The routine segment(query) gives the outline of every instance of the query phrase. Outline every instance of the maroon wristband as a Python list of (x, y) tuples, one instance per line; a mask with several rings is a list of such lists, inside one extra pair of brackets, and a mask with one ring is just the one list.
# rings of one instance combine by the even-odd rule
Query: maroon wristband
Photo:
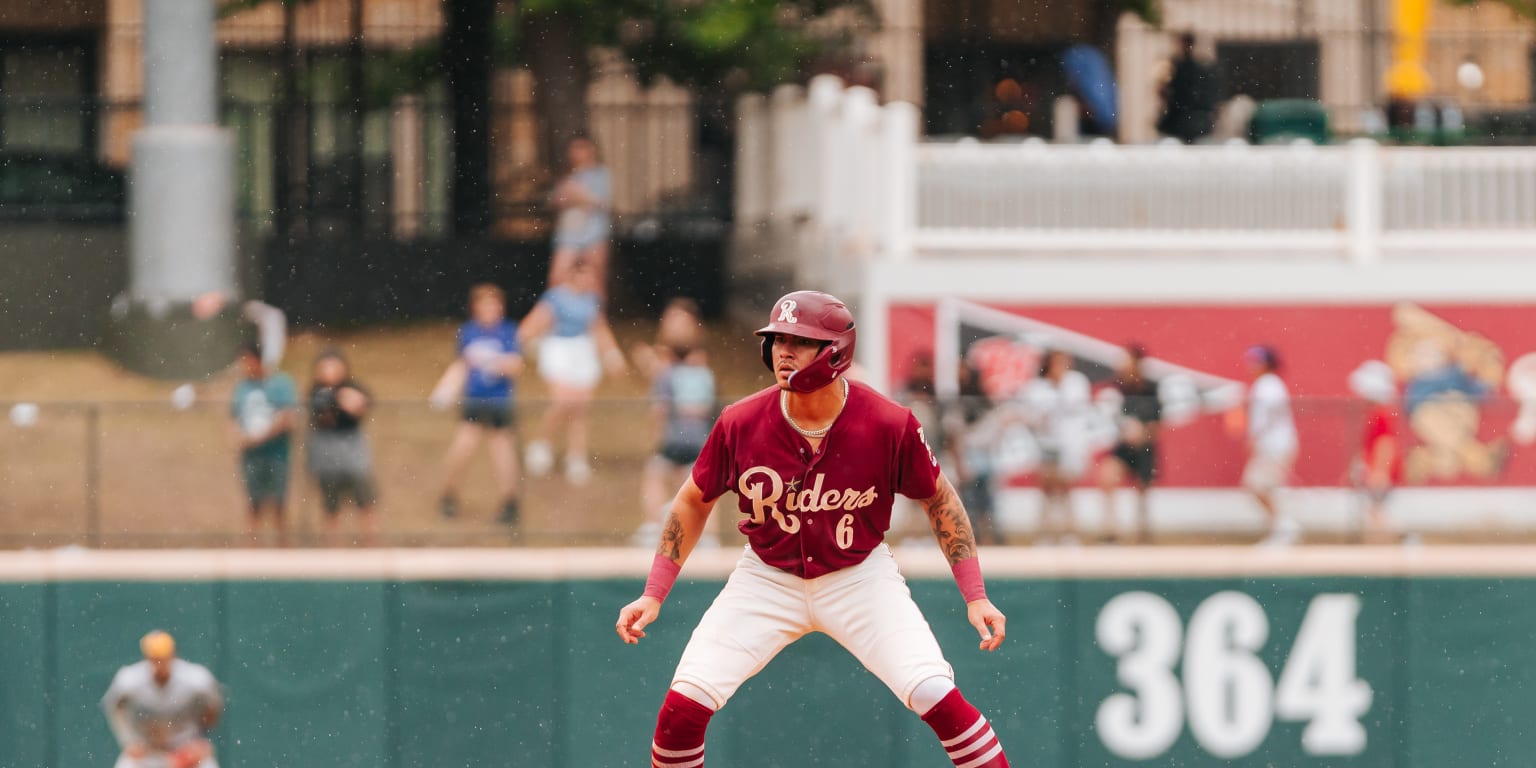
[(966, 603), (987, 598), (978, 558), (973, 556), (952, 565), (952, 571), (958, 587)]
[(642, 596), (652, 597), (663, 603), (677, 579), (681, 566), (658, 552), (654, 558)]

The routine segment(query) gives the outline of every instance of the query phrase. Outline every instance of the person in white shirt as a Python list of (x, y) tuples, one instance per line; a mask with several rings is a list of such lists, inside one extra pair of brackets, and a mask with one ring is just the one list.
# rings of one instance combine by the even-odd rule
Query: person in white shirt
[(209, 670), (201, 665), (177, 658), (174, 639), (168, 633), (156, 630), (144, 636), (139, 643), (145, 659), (119, 669), (102, 700), (102, 706), (110, 727), (122, 750), (115, 768), (217, 768), (212, 746), (205, 735), (218, 721), (223, 711), (223, 700), (218, 683)]
[(1254, 346), (1245, 353), (1253, 380), (1247, 394), (1246, 435), (1249, 458), (1242, 475), (1242, 483), (1264, 510), (1270, 526), (1270, 533), (1261, 543), (1268, 546), (1287, 546), (1296, 542), (1300, 535), (1300, 528), (1293, 519), (1280, 513), (1275, 503), (1274, 494), (1290, 477), (1298, 450), (1298, 437), (1292, 414), (1289, 390), (1279, 375), (1280, 362), (1275, 350), (1267, 346)]
[(1077, 544), (1075, 522), (1069, 496), (1072, 487), (1085, 473), (1092, 457), (1091, 438), (1088, 421), (1092, 416), (1091, 383), (1084, 374), (1073, 369), (1073, 358), (1062, 350), (1052, 350), (1045, 353), (1037, 378), (1025, 388), (1023, 395), (1034, 435), (1040, 449), (1038, 476), (1043, 496), (1041, 511), (1042, 541), (1056, 540), (1065, 545)]

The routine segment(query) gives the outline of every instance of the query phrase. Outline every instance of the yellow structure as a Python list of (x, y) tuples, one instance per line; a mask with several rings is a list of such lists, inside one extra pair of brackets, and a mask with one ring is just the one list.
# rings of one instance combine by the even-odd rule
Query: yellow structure
[(1387, 94), (1394, 99), (1415, 100), (1425, 97), (1432, 91), (1432, 82), (1426, 66), (1427, 56), (1427, 31), (1430, 14), (1430, 0), (1393, 0), (1391, 17), (1393, 38), (1392, 51), (1392, 61), (1385, 77)]

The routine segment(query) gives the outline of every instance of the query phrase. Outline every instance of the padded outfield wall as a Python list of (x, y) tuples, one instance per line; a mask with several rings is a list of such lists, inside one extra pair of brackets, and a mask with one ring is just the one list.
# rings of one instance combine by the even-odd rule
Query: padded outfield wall
[[(135, 660), (137, 637), (154, 626), (175, 632), (185, 657), (208, 664), (227, 688), (228, 711), (215, 739), (224, 767), (633, 766), (644, 762), (659, 698), (693, 624), (715, 594), (735, 554), (700, 552), (642, 645), (623, 646), (612, 631), (616, 609), (637, 593), (649, 554), (636, 551), (477, 550), (356, 552), (16, 553), (0, 558), (0, 768), (110, 765), (116, 750), (96, 703), (117, 666)], [(982, 654), (938, 554), (926, 549), (897, 553), (966, 693), (990, 715), (1016, 766), (1484, 766), (1524, 764), (1536, 750), (1536, 550), (1434, 548), (1416, 551), (1315, 548), (1280, 554), (1229, 548), (983, 552), (991, 596), (1010, 617), (1009, 640), (998, 654)], [(836, 644), (816, 635), (796, 644), (747, 685), (715, 721), (708, 746), (711, 764), (743, 768), (829, 765), (882, 767), (945, 765), (945, 757), (924, 726)]]

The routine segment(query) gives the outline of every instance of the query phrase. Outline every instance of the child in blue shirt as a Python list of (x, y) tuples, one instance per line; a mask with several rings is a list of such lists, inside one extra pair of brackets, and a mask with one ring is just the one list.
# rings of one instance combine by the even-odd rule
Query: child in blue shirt
[(516, 327), (505, 318), (505, 293), (496, 285), (480, 284), (471, 289), (469, 305), (472, 318), (460, 328), (457, 341), (458, 357), (443, 378), (449, 385), (462, 379), (462, 418), (445, 457), (445, 477), (439, 508), (443, 517), (452, 519), (458, 512), (457, 490), (468, 462), (483, 437), (489, 437), (489, 450), (501, 500), (500, 521), (515, 527), (519, 519), (517, 456), (514, 447), (513, 401), (515, 390), (514, 378), (522, 371), (523, 363)]

